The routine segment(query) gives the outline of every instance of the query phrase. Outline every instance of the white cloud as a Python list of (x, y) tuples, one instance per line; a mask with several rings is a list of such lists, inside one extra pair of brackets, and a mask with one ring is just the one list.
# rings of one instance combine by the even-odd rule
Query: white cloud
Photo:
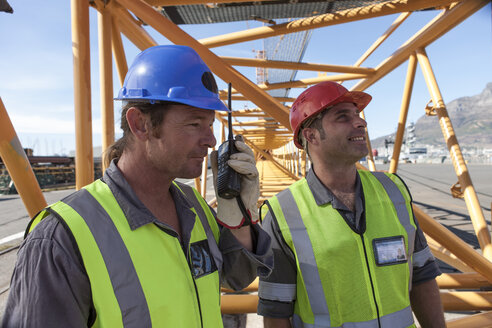
[[(34, 115), (14, 114), (10, 116), (13, 126), (17, 133), (27, 133), (50, 134), (75, 134), (75, 123), (73, 119), (64, 119)], [(97, 118), (92, 121), (92, 134), (102, 134), (102, 126), (101, 119)], [(119, 127), (115, 123), (115, 133), (119, 133), (120, 131)]]
[(67, 85), (67, 79), (62, 75), (55, 74), (53, 75), (34, 75), (36, 74), (28, 75), (23, 75), (7, 74), (10, 76), (8, 79), (4, 79), (0, 80), (0, 88), (4, 91), (34, 90), (36, 91), (45, 90), (55, 90), (60, 89), (71, 88), (71, 85)]
[(13, 114), (10, 117), (13, 125), (17, 133), (52, 133), (56, 134), (61, 133), (73, 133), (75, 128), (74, 121), (72, 120), (66, 120), (58, 118), (49, 117), (37, 115)]

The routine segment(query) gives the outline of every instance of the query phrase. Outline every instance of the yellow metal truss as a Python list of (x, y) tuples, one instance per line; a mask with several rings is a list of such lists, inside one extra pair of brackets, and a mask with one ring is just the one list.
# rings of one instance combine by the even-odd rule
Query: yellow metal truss
[[(490, 0), (395, 0), (292, 21), (287, 23), (250, 29), (197, 40), (159, 13), (155, 7), (194, 4), (207, 4), (205, 0), (174, 1), (170, 0), (120, 0), (102, 1), (72, 0), (72, 34), (74, 69), (74, 87), (76, 132), (76, 189), (93, 181), (90, 63), (89, 12), (91, 6), (98, 12), (103, 151), (114, 141), (114, 130), (112, 64), (114, 58), (121, 85), (128, 69), (121, 34), (125, 35), (135, 46), (142, 50), (158, 44), (142, 26), (142, 21), (174, 43), (189, 46), (195, 49), (215, 74), (225, 81), (232, 82), (234, 89), (232, 99), (252, 101), (258, 108), (234, 111), (233, 118), (254, 118), (249, 121), (236, 120), (233, 126), (235, 134), (240, 133), (255, 152), (261, 179), (261, 201), (269, 198), (306, 174), (306, 154), (293, 146), (288, 116), (288, 106), (281, 104), (293, 102), (294, 98), (275, 98), (266, 93), (266, 89), (304, 87), (323, 81), (360, 80), (351, 90), (365, 90), (408, 60), (408, 65), (394, 149), (389, 171), (397, 173), (399, 156), (417, 64), (421, 66), (434, 107), (431, 108), (437, 115), (482, 252), (478, 253), (416, 206), (414, 210), (422, 228), (429, 238), (429, 244), (436, 257), (465, 273), (443, 275), (437, 279), (442, 290), (453, 289), (457, 291), (442, 291), (442, 298), (445, 309), (463, 311), (492, 310), (492, 297), (490, 292), (482, 292), (477, 289), (492, 286), (492, 250), (490, 232), (479, 203), (428, 57), (425, 48), (433, 42), (487, 4)], [(382, 36), (374, 42), (352, 67), (323, 63), (299, 63), (218, 56), (209, 49), (268, 37), (368, 19), (397, 13), (401, 13)], [(16, 135), (0, 100), (0, 153), (31, 216), (47, 205), (31, 170), (21, 172), (16, 168), (30, 166), (20, 149), (14, 149)], [(360, 66), (412, 12), (428, 8), (440, 8), (441, 12), (417, 33), (407, 40), (390, 56), (375, 67)], [(257, 86), (232, 66), (275, 68), (338, 73), (339, 75), (320, 76), (294, 81)], [(256, 312), (257, 295), (223, 295), (222, 307), (224, 313)], [(448, 327), (481, 327), (492, 322), (492, 311), (449, 322)], [(207, 165), (205, 160), (202, 178), (196, 178), (196, 188), (205, 196)], [(215, 116), (222, 124), (221, 131), (222, 141), (225, 137), (226, 117), (219, 113)], [(370, 171), (376, 168), (370, 152), (368, 163)], [(243, 2), (247, 0), (223, 0), (214, 3)], [(227, 99), (227, 91), (220, 91), (221, 99)], [(478, 291), (459, 291), (466, 288)], [(250, 290), (255, 290), (258, 286), (253, 284)]]

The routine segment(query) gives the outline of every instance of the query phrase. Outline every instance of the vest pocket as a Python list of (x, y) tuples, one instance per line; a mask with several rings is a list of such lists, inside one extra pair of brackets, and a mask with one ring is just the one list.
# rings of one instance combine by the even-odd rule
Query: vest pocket
[(210, 250), (207, 240), (206, 239), (190, 244), (190, 261), (192, 273), (195, 279), (202, 277), (216, 271), (217, 267)]

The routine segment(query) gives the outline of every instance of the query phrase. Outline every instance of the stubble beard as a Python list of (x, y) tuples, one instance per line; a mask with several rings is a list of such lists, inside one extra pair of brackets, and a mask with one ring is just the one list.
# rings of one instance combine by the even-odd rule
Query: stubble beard
[[(364, 148), (364, 150), (360, 149), (360, 153), (359, 151), (356, 155), (354, 150), (354, 155), (350, 157), (350, 162), (355, 163), (359, 161), (363, 158), (367, 156), (369, 152), (368, 150), (367, 143)], [(319, 129), (318, 130), (320, 134), (320, 138), (321, 140), (325, 140), (327, 137), (326, 133), (323, 128)], [(348, 149), (342, 149), (342, 158), (343, 156), (344, 155), (348, 155), (347, 152)]]
[(368, 155), (368, 151), (365, 151), (363, 155), (359, 156), (358, 155), (359, 158), (355, 161), (357, 162), (364, 158)]

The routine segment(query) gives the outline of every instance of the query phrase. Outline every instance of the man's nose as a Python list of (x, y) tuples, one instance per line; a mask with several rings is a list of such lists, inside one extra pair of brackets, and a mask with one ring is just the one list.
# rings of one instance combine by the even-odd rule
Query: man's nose
[(211, 127), (210, 129), (208, 129), (207, 135), (205, 139), (204, 140), (204, 144), (207, 145), (208, 148), (213, 148), (216, 144), (216, 139), (214, 135), (213, 130)]
[(360, 114), (356, 117), (355, 122), (355, 124), (357, 128), (363, 127), (363, 128), (367, 127), (367, 123), (360, 115)]

